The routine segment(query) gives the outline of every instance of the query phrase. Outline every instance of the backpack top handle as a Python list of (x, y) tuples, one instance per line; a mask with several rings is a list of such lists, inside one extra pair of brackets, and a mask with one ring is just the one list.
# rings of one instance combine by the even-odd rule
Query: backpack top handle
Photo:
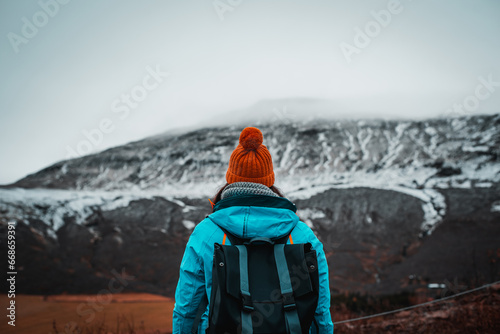
[(266, 244), (266, 243), (270, 245), (274, 245), (275, 243), (272, 239), (263, 237), (254, 237), (256, 238), (252, 238), (248, 243), (249, 245), (256, 244)]

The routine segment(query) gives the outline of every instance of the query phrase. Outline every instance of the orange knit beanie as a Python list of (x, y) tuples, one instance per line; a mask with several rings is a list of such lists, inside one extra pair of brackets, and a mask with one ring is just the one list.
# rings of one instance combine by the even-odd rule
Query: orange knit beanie
[(254, 127), (247, 127), (241, 132), (238, 145), (231, 155), (229, 163), (229, 167), (226, 174), (226, 180), (229, 184), (237, 182), (247, 182), (260, 183), (269, 187), (273, 185), (275, 180), (271, 155), (266, 146), (262, 145), (263, 139), (262, 131)]

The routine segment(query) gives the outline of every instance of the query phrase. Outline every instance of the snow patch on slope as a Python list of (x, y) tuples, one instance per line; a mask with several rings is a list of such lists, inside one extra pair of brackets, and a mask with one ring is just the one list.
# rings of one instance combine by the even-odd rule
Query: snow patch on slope
[[(352, 182), (347, 184), (333, 183), (296, 190), (288, 193), (293, 200), (298, 199), (306, 199), (330, 189), (340, 189), (361, 188), (359, 187), (396, 191), (419, 199), (422, 203), (422, 209), (424, 213), (424, 218), (421, 227), (422, 235), (430, 235), (442, 221), (446, 213), (446, 206), (445, 197), (439, 191), (432, 189), (418, 189), (401, 186), (399, 185), (381, 184), (379, 180), (361, 179), (356, 182)], [(300, 210), (301, 215), (304, 211), (305, 220), (313, 218), (311, 213), (305, 210)], [(367, 218), (367, 223), (371, 220)]]
[[(128, 206), (131, 201), (142, 199), (151, 199), (154, 197), (165, 197), (160, 193), (152, 191), (133, 192), (115, 191), (94, 191), (72, 190), (38, 189), (31, 189), (13, 188), (11, 189), (0, 189), (0, 209), (5, 212), (15, 219), (24, 221), (28, 223), (27, 218), (37, 218), (47, 223), (51, 227), (52, 231), (56, 231), (65, 224), (65, 218), (70, 217), (74, 217), (77, 224), (83, 224), (90, 215), (98, 208), (102, 210), (108, 211)], [(165, 198), (171, 201), (175, 200), (172, 198)], [(178, 204), (183, 203), (179, 201), (174, 201)], [(26, 211), (27, 206), (30, 210)]]
[(493, 202), (491, 208), (491, 212), (500, 212), (500, 200), (499, 201), (495, 201), (494, 204)]
[(303, 209), (300, 209), (297, 213), (301, 220), (302, 221), (307, 224), (310, 228), (314, 228), (313, 224), (312, 219), (319, 219), (324, 218), (326, 217), (325, 213), (322, 210), (307, 208)]

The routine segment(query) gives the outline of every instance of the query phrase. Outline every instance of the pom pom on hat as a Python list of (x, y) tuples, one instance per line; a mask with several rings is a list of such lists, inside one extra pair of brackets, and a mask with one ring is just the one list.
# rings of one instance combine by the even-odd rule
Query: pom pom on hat
[(242, 145), (244, 149), (249, 150), (257, 150), (259, 147), (263, 142), (263, 136), (262, 132), (258, 129), (254, 127), (246, 127), (241, 133), (239, 139), (239, 143)]
[(273, 185), (275, 180), (271, 155), (267, 148), (263, 143), (263, 135), (261, 131), (254, 127), (246, 127), (241, 133), (239, 139), (239, 144), (230, 156), (229, 167), (226, 173), (226, 180), (229, 184), (237, 182), (247, 182), (260, 183), (269, 187)]

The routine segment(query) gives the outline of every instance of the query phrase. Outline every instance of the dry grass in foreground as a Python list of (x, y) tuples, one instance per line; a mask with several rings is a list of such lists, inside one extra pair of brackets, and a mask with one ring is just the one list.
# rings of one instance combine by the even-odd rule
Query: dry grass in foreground
[[(375, 333), (406, 333), (410, 334), (417, 333), (443, 333), (448, 334), (455, 333), (500, 334), (500, 284), (483, 291), (463, 296), (459, 296), (453, 299), (381, 317), (336, 325), (334, 334)], [(359, 315), (350, 314), (339, 312), (336, 316), (337, 321), (359, 317)]]
[[(168, 298), (147, 294), (115, 294), (108, 300), (99, 300), (96, 295), (78, 295), (38, 296), (20, 295), (16, 296), (16, 328), (8, 326), (6, 319), (0, 323), (0, 333), (33, 334), (133, 334), (171, 334), (174, 301)], [(500, 284), (481, 292), (470, 294), (427, 306), (372, 319), (337, 325), (334, 334), (370, 333), (500, 333)], [(361, 315), (353, 313), (340, 305), (336, 305), (332, 308), (335, 321), (355, 318)], [(1, 307), (5, 310), (8, 300), (6, 296), (0, 297)]]
[[(102, 334), (106, 333), (121, 334), (127, 333), (144, 334), (164, 334), (171, 333), (172, 323), (173, 300), (165, 297), (148, 294), (115, 294), (108, 300), (104, 298), (98, 299), (96, 295), (68, 295), (48, 296), (16, 295), (16, 327), (8, 326), (6, 319), (0, 323), (0, 333), (31, 334), (41, 333), (46, 334), (50, 333), (79, 334)], [(0, 299), (3, 310), (7, 307), (8, 299), (4, 294)]]

